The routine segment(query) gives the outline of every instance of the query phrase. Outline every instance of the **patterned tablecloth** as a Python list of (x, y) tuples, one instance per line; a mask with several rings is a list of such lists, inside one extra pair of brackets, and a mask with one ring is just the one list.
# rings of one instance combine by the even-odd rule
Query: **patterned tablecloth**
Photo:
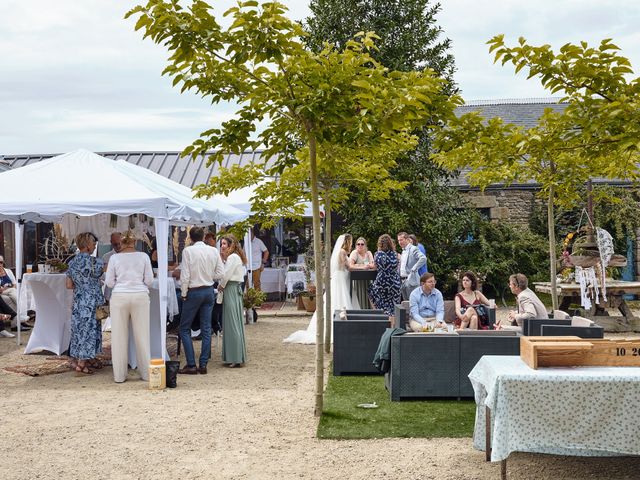
[(587, 367), (530, 369), (518, 356), (483, 356), (469, 375), (474, 390), (477, 407), (474, 434), (474, 447), (485, 451), (485, 405), (491, 410), (492, 436), (491, 461), (505, 460), (513, 451), (564, 455), (593, 456), (640, 455), (638, 400), (640, 396), (640, 368), (622, 367)]

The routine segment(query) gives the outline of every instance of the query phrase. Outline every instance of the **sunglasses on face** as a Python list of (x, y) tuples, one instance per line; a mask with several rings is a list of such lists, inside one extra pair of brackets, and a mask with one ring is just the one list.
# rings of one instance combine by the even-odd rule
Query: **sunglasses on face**
[(363, 246), (366, 244), (362, 243), (358, 243), (355, 245), (359, 246)]

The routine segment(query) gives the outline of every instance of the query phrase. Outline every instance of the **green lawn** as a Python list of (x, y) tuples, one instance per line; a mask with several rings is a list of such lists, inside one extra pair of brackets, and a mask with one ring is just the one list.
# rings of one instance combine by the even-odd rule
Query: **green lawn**
[[(452, 400), (411, 401), (391, 402), (384, 386), (384, 378), (380, 376), (337, 376), (330, 375), (324, 399), (324, 408), (318, 429), (318, 438), (337, 439), (359, 439), (397, 437), (472, 437), (475, 414), (475, 403), (471, 400), (456, 401)], [(377, 403), (378, 408), (372, 409), (357, 408), (358, 403)]]

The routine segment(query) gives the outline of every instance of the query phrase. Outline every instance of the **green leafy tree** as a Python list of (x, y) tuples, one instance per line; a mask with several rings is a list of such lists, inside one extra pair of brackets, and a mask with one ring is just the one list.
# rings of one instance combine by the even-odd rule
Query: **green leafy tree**
[[(322, 260), (319, 205), (321, 201), (320, 183), (323, 172), (345, 172), (344, 165), (354, 162), (355, 154), (342, 158), (332, 154), (342, 148), (366, 151), (383, 151), (390, 146), (415, 145), (415, 139), (410, 133), (428, 118), (451, 115), (454, 103), (442, 93), (442, 82), (431, 71), (402, 73), (387, 70), (368, 54), (375, 48), (375, 34), (361, 34), (348, 42), (342, 50), (327, 46), (319, 52), (312, 52), (299, 40), (306, 35), (302, 27), (285, 16), (286, 8), (277, 2), (244, 1), (224, 14), (230, 18), (230, 26), (224, 27), (219, 24), (210, 6), (201, 0), (189, 2), (150, 0), (144, 5), (133, 8), (126, 16), (137, 16), (136, 29), (142, 29), (145, 36), (166, 47), (171, 52), (165, 71), (182, 90), (193, 90), (215, 104), (230, 101), (239, 104), (235, 118), (224, 122), (221, 127), (205, 131), (182, 154), (196, 156), (214, 151), (208, 162), (222, 162), (224, 152), (238, 153), (248, 149), (264, 148), (261, 159), (250, 165), (223, 170), (219, 178), (199, 189), (199, 194), (225, 193), (244, 186), (260, 183), (252, 200), (252, 209), (268, 217), (286, 211), (300, 212), (300, 201), (306, 196), (312, 200), (315, 262), (318, 292), (323, 290)], [(324, 312), (322, 295), (317, 296), (315, 415), (321, 415), (324, 384), (323, 372)], [(368, 159), (367, 169), (383, 169), (377, 155)], [(264, 121), (268, 125), (258, 132), (258, 123)]]
[[(542, 280), (542, 274), (548, 267), (548, 257), (545, 238), (539, 234), (513, 226), (505, 222), (499, 223), (484, 219), (474, 219), (465, 240), (453, 243), (447, 253), (447, 258), (454, 262), (451, 266), (449, 271), (457, 271), (462, 275), (466, 269), (478, 273), (487, 289), (484, 293), (502, 297), (507, 291), (507, 284), (509, 275), (516, 271), (523, 273), (533, 280)], [(452, 294), (457, 292), (457, 275), (452, 278), (442, 278), (443, 282), (454, 281)]]
[[(371, 198), (366, 183), (351, 185), (352, 195), (348, 202), (343, 202), (339, 212), (352, 233), (375, 240), (381, 233), (407, 230), (418, 234), (429, 249), (429, 262), (434, 268), (449, 263), (440, 252), (447, 252), (452, 238), (458, 238), (457, 232), (470, 228), (457, 190), (448, 184), (453, 176), (450, 171), (434, 165), (430, 158), (430, 128), (417, 132), (420, 142), (416, 149), (397, 158), (397, 165), (391, 171), (391, 178), (401, 183), (404, 187), (385, 198)], [(449, 52), (451, 41), (442, 37), (443, 32), (436, 22), (436, 16), (440, 10), (440, 4), (424, 0), (409, 0), (398, 2), (375, 0), (312, 0), (310, 7), (312, 15), (305, 21), (310, 34), (306, 40), (316, 52), (327, 42), (341, 47), (358, 31), (375, 31), (380, 38), (370, 55), (391, 69), (407, 71), (431, 68), (447, 80), (442, 93), (448, 94), (456, 91), (453, 76), (455, 66), (453, 57)], [(432, 126), (441, 119), (434, 118), (427, 120)]]
[(489, 184), (533, 181), (540, 185), (540, 195), (547, 201), (547, 223), (553, 308), (558, 306), (556, 290), (556, 246), (554, 224), (554, 206), (569, 208), (580, 202), (579, 191), (591, 177), (616, 178), (634, 180), (638, 178), (638, 166), (640, 99), (640, 81), (627, 77), (633, 73), (629, 61), (617, 53), (619, 49), (609, 40), (603, 40), (596, 49), (583, 42), (579, 45), (565, 44), (557, 54), (547, 45), (532, 47), (521, 37), (516, 47), (506, 47), (503, 36), (499, 35), (490, 40), (490, 52), (495, 51), (495, 61), (514, 64), (516, 73), (524, 69), (530, 78), (538, 77), (544, 87), (552, 93), (562, 93), (568, 106), (562, 113), (547, 109), (534, 128), (516, 127), (497, 118), (486, 120), (475, 112), (450, 120), (449, 127), (439, 138), (438, 145), (441, 151), (435, 158), (440, 164), (449, 168), (470, 167), (469, 182), (484, 189)]
[(442, 28), (436, 25), (436, 16), (441, 9), (440, 4), (425, 0), (386, 1), (382, 0), (312, 0), (309, 7), (313, 15), (305, 19), (309, 35), (306, 40), (313, 50), (319, 51), (323, 48), (324, 42), (328, 42), (342, 49), (358, 31), (374, 31), (381, 39), (371, 56), (392, 70), (405, 71), (419, 70), (430, 68), (449, 81), (448, 88), (453, 89), (453, 75), (455, 68), (453, 56), (449, 52), (451, 45), (450, 39), (441, 39)]

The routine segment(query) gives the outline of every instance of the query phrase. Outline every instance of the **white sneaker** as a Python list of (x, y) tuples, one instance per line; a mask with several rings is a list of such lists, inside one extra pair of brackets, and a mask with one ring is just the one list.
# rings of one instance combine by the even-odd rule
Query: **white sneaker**
[(2, 330), (1, 332), (0, 330), (0, 337), (9, 338), (14, 338), (15, 336), (15, 335), (6, 330)]

